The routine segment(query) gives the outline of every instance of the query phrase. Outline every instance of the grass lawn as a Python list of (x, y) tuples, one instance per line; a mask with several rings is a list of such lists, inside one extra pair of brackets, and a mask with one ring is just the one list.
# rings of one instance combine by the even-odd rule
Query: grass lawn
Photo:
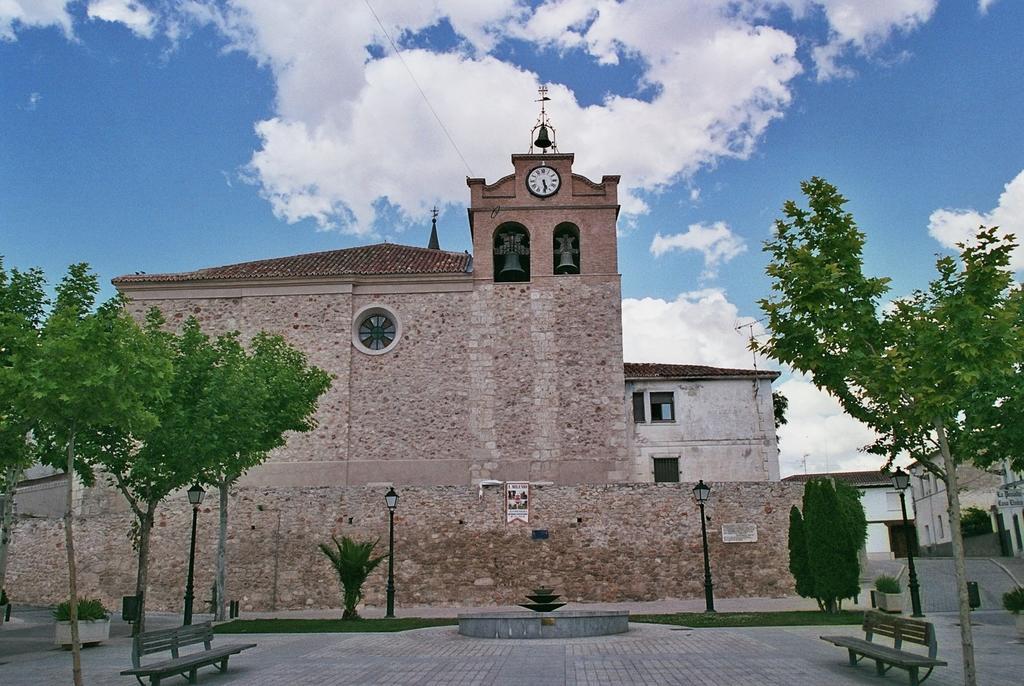
[[(728, 627), (846, 625), (861, 625), (863, 613), (850, 611), (832, 614), (815, 611), (791, 611), (785, 612), (740, 613), (736, 612), (659, 614), (632, 614), (629, 620), (633, 622), (663, 624), (696, 628)], [(457, 624), (457, 618), (409, 618), (348, 620), (332, 619), (266, 619), (236, 620), (214, 627), (215, 633), (232, 634), (280, 633), (394, 632), (437, 626), (452, 626)]]
[(453, 618), (408, 618), (348, 620), (334, 619), (266, 619), (236, 620), (214, 627), (214, 633), (233, 634), (277, 633), (333, 633), (356, 632), (395, 632), (436, 626), (457, 625), (457, 619)]
[(864, 613), (857, 611), (844, 611), (832, 614), (816, 611), (788, 611), (786, 612), (764, 612), (748, 613), (732, 612), (659, 614), (650, 615), (631, 614), (630, 622), (664, 624), (697, 628), (728, 627), (847, 625), (861, 625)]

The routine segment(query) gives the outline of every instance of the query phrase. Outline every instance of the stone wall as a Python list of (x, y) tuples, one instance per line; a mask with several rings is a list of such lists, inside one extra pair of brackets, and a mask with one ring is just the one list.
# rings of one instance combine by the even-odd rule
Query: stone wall
[[(691, 494), (692, 484), (620, 484), (593, 486), (533, 486), (530, 524), (505, 524), (502, 488), (443, 487), (401, 488), (396, 518), (396, 584), (398, 605), (484, 605), (516, 603), (533, 587), (550, 584), (572, 601), (616, 601), (702, 597), (703, 571), (699, 515)], [(316, 546), (336, 534), (381, 541), (380, 552), (387, 552), (387, 514), (380, 489), (359, 487), (287, 488), (240, 488), (230, 497), (229, 598), (239, 599), (244, 610), (277, 610), (339, 607), (340, 592), (333, 569)], [(711, 503), (707, 508), (712, 569), (717, 597), (780, 596), (794, 592), (787, 566), (788, 511), (802, 497), (802, 483), (714, 483)], [(111, 607), (120, 607), (120, 596), (134, 593), (135, 556), (127, 536), (132, 516), (111, 506), (105, 514), (78, 518), (75, 523), (80, 593), (100, 597)], [(63, 532), (59, 520), (22, 518), (16, 524), (6, 588), (16, 602), (50, 604), (66, 596), (66, 569)], [(181, 606), (188, 553), (190, 513), (184, 493), (174, 494), (157, 515), (150, 571), (150, 609), (178, 610)], [(216, 499), (212, 493), (200, 512), (196, 573), (197, 603), (208, 598), (213, 576), (216, 535)], [(722, 543), (721, 526), (728, 523), (751, 523), (757, 525), (757, 543)], [(371, 605), (383, 605), (386, 564), (382, 564), (365, 585), (365, 601)], [(531, 540), (533, 529), (547, 529), (547, 540)]]

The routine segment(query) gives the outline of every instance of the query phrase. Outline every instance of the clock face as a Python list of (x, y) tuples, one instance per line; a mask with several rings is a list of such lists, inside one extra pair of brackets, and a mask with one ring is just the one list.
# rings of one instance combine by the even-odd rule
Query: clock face
[(541, 197), (546, 197), (554, 194), (560, 186), (560, 178), (557, 172), (553, 168), (545, 166), (540, 166), (531, 170), (527, 175), (526, 184), (529, 191), (535, 195)]

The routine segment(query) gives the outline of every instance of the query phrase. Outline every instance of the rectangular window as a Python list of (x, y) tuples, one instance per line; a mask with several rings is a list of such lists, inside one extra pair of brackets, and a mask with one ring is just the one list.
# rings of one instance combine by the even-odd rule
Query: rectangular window
[(674, 392), (650, 392), (651, 414), (651, 422), (664, 422), (673, 421), (675, 417), (674, 410)]
[(886, 494), (887, 506), (887, 510), (891, 512), (897, 512), (901, 511), (900, 501), (898, 493), (888, 492)]
[(679, 482), (679, 458), (653, 458), (654, 468), (654, 479), (656, 483), (675, 483)]
[(644, 393), (642, 392), (634, 392), (632, 397), (633, 407), (633, 417), (635, 423), (646, 423)]
[(945, 536), (943, 521), (941, 514), (937, 517), (938, 533), (938, 538), (942, 540)]

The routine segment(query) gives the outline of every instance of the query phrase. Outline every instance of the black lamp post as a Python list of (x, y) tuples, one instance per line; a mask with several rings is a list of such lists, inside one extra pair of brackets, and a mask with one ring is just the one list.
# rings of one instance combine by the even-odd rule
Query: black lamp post
[(193, 508), (188, 574), (184, 599), (184, 625), (190, 625), (192, 621), (194, 592), (194, 569), (196, 538), (197, 518), (198, 510), (205, 496), (205, 491), (198, 483), (187, 490), (188, 499)]
[(703, 548), (704, 570), (704, 580), (706, 607), (706, 612), (711, 613), (715, 612), (714, 604), (713, 589), (709, 559), (708, 539), (707, 537), (705, 513), (705, 505), (710, 496), (711, 488), (702, 481), (704, 480), (699, 480), (698, 484), (693, 489), (693, 493), (700, 509), (701, 527)]
[(384, 497), (389, 513), (389, 544), (388, 567), (388, 576), (386, 594), (386, 618), (394, 618), (394, 598), (395, 594), (394, 577), (394, 515), (399, 497), (392, 486)]
[(909, 584), (913, 617), (924, 617), (921, 606), (918, 581), (914, 564), (912, 547), (913, 543), (908, 534), (909, 525), (907, 515), (904, 492), (910, 482), (910, 475), (898, 467), (891, 477), (894, 488), (899, 492), (902, 513), (904, 542), (906, 547), (909, 573)]

